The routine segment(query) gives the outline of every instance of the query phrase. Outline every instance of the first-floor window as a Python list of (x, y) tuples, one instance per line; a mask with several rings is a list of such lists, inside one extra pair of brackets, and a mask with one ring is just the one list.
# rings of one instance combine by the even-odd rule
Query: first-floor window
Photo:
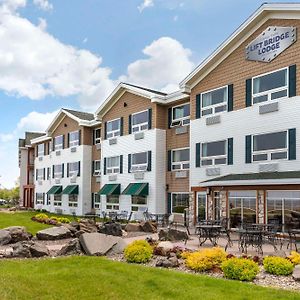
[(172, 170), (184, 170), (189, 169), (190, 165), (189, 163), (190, 159), (190, 158), (189, 148), (184, 149), (172, 150)]
[(101, 162), (100, 160), (97, 160), (93, 161), (93, 176), (101, 176)]
[(69, 207), (77, 207), (78, 205), (78, 195), (69, 195)]
[(131, 210), (133, 211), (137, 211), (141, 209), (139, 208), (145, 208), (147, 205), (147, 197), (143, 196), (132, 196), (132, 201)]
[(184, 210), (189, 207), (189, 194), (187, 193), (172, 193), (172, 213), (184, 213)]
[(118, 156), (114, 156), (116, 157), (111, 157), (107, 158), (107, 162), (106, 169), (107, 174), (121, 173), (120, 172), (120, 157)]
[(101, 209), (101, 196), (97, 193), (93, 193), (93, 198), (94, 204), (93, 208), (97, 209)]
[(62, 195), (60, 194), (56, 194), (58, 195), (54, 195), (54, 206), (62, 206)]
[(201, 165), (204, 166), (219, 165), (223, 165), (227, 163), (227, 151), (226, 147), (228, 141), (225, 140), (221, 141), (217, 141), (205, 143), (202, 144), (201, 159)]
[(48, 193), (47, 195), (47, 205), (50, 205), (51, 203), (51, 197)]
[(71, 162), (73, 163), (68, 163), (68, 176), (71, 177), (76, 176), (80, 176), (80, 162)]
[(36, 193), (36, 204), (44, 204), (44, 194), (42, 193)]
[(119, 210), (119, 195), (108, 195), (106, 201), (106, 209), (109, 210)]
[(281, 132), (277, 132), (273, 133), (263, 134), (253, 136), (253, 150), (252, 157), (253, 161), (263, 161), (272, 160), (287, 159), (288, 147), (287, 135), (287, 131), (283, 131)]

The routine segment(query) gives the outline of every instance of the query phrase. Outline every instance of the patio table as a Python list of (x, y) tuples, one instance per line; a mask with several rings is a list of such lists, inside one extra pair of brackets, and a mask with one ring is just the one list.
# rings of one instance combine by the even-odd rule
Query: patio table
[(197, 232), (199, 236), (199, 240), (200, 246), (208, 240), (212, 243), (213, 246), (216, 246), (221, 233), (222, 227), (221, 225), (197, 225), (196, 228), (196, 232)]
[(300, 229), (292, 229), (288, 231), (289, 238), (289, 242), (287, 246), (288, 248), (290, 244), (291, 249), (292, 247), (293, 243), (297, 252), (298, 251), (297, 244), (297, 235), (299, 238), (300, 234)]
[(247, 253), (247, 249), (249, 245), (253, 247), (258, 249), (257, 250), (259, 254), (263, 254), (262, 246), (263, 244), (263, 238), (266, 232), (265, 230), (259, 229), (241, 229), (236, 232), (238, 232), (240, 236), (239, 241), (239, 247), (241, 251)]

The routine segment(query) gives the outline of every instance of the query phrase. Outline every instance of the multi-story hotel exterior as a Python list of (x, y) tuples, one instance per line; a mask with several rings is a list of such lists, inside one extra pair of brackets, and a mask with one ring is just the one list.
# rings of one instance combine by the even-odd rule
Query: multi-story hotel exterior
[[(300, 126), (298, 112), (300, 108), (299, 57), (300, 42), (297, 38), (300, 26), (300, 4), (264, 4), (202, 63), (180, 83), (180, 90), (172, 94), (166, 94), (149, 89), (122, 83), (113, 92), (101, 105), (94, 116), (89, 114), (89, 120), (74, 120), (70, 111), (63, 110), (50, 126), (45, 136), (31, 141), (38, 148), (40, 143), (48, 143), (59, 135), (80, 129), (83, 143), (76, 146), (83, 149), (75, 153), (70, 153), (70, 148), (60, 149), (61, 155), (56, 157), (55, 151), (43, 158), (36, 157), (36, 170), (49, 168), (54, 165), (82, 161), (80, 176), (76, 178), (79, 190), (76, 214), (84, 214), (94, 207), (98, 212), (114, 210), (133, 212), (136, 219), (146, 210), (153, 213), (181, 213), (188, 207), (192, 223), (208, 218), (230, 218), (230, 225), (235, 228), (242, 222), (262, 223), (274, 221), (285, 224), (291, 216), (292, 211), (300, 211), (300, 152), (299, 148)], [(47, 190), (58, 184), (62, 186), (61, 208), (65, 214), (75, 209), (68, 206), (68, 197), (63, 191), (71, 183), (69, 177), (60, 179), (59, 184), (52, 178), (39, 181), (43, 171), (38, 171), (35, 187), (39, 200), (42, 193), (48, 194), (47, 201), (35, 200), (35, 206), (54, 211), (55, 196), (51, 196)], [(77, 126), (64, 127), (65, 121), (58, 121), (65, 118), (73, 120)], [(93, 136), (97, 135), (97, 146)]]

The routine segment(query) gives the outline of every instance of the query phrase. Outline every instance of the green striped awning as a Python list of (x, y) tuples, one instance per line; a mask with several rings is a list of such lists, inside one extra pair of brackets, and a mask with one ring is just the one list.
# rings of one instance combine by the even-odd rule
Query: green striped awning
[(149, 183), (130, 183), (122, 193), (124, 195), (141, 196), (148, 196), (149, 192)]
[(62, 186), (60, 185), (55, 185), (57, 186), (52, 186), (50, 189), (47, 193), (48, 195), (55, 194), (61, 194), (62, 192)]
[(71, 195), (78, 195), (79, 191), (79, 189), (78, 185), (69, 185), (63, 190), (62, 194)]
[(120, 195), (121, 188), (120, 184), (105, 184), (100, 190), (98, 193), (100, 195)]

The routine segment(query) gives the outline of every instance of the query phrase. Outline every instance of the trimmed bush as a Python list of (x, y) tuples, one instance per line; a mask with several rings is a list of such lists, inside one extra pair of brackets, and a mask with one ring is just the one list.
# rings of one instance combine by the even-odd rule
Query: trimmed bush
[(43, 213), (38, 213), (40, 214), (36, 214), (34, 217), (35, 219), (39, 221), (43, 221), (49, 219), (47, 215)]
[(63, 223), (70, 223), (71, 222), (70, 219), (69, 219), (65, 217), (59, 217), (58, 220), (58, 222)]
[(195, 271), (200, 272), (208, 271), (214, 268), (215, 267), (220, 267), (220, 266), (224, 260), (225, 262), (227, 254), (226, 253), (223, 249), (218, 247), (213, 247), (215, 248), (200, 250), (192, 253), (184, 252), (182, 256), (183, 257), (185, 258), (185, 262), (187, 267)]
[(271, 274), (276, 275), (282, 275), (286, 276), (291, 274), (293, 271), (294, 265), (288, 260), (284, 258), (272, 256), (268, 256), (270, 257), (265, 257), (263, 261), (263, 264), (265, 271)]
[(245, 258), (235, 258), (235, 257), (223, 262), (221, 268), (223, 272), (225, 277), (229, 279), (244, 281), (251, 281), (255, 278), (259, 271), (259, 267), (257, 263), (252, 260)]
[(150, 244), (146, 241), (142, 240), (138, 240), (133, 242), (126, 247), (124, 251), (125, 258), (127, 262), (132, 263), (144, 263), (148, 262), (151, 258), (153, 253), (153, 249)]
[(293, 264), (296, 265), (300, 264), (300, 255), (299, 253), (295, 251), (291, 251), (291, 253), (289, 257), (288, 257)]

